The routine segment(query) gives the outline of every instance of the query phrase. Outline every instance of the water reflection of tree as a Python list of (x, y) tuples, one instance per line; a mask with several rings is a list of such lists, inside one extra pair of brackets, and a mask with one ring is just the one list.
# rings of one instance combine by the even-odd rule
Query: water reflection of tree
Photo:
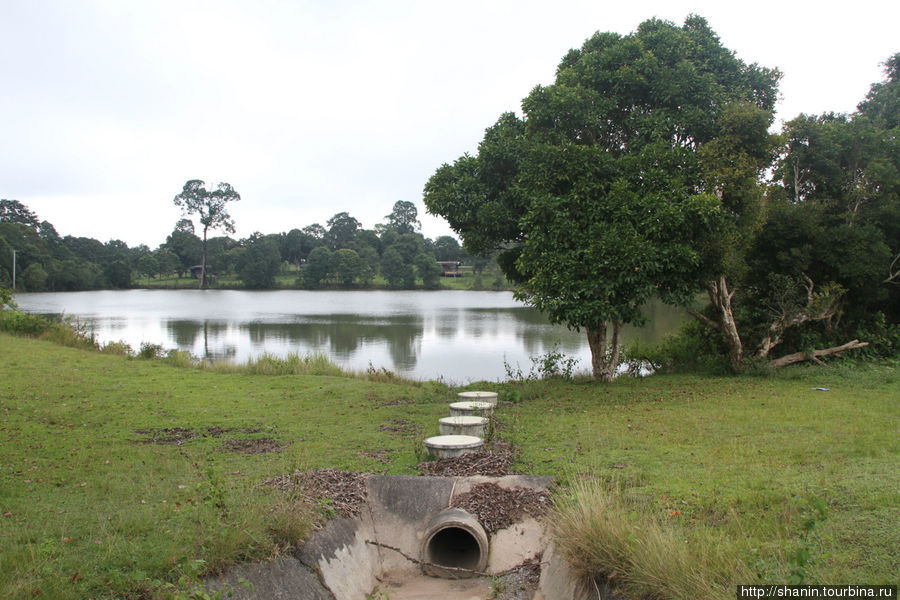
[(202, 335), (203, 348), (201, 358), (229, 358), (236, 355), (236, 348), (232, 346), (224, 346), (220, 349), (210, 350), (210, 342), (214, 347), (219, 345), (218, 340), (225, 335), (229, 326), (226, 321), (213, 321), (171, 320), (166, 323), (166, 328), (169, 338), (173, 340), (177, 348), (181, 350), (193, 350)]
[(463, 319), (463, 310), (456, 308), (436, 312), (438, 313), (435, 316), (435, 329), (438, 337), (445, 339), (451, 339), (457, 335)]
[[(534, 309), (526, 307), (506, 308), (476, 309), (466, 311), (468, 317), (464, 322), (468, 332), (475, 338), (493, 334), (515, 332), (515, 337), (520, 339), (527, 353), (533, 357), (554, 349), (567, 354), (577, 354), (585, 345), (582, 335), (558, 325), (551, 325), (543, 314)], [(643, 306), (646, 323), (640, 327), (629, 325), (623, 329), (622, 338), (624, 345), (636, 341), (647, 343), (657, 343), (666, 335), (677, 331), (684, 316), (684, 310), (664, 304), (656, 299)]]
[(347, 359), (368, 346), (386, 344), (395, 367), (401, 370), (409, 370), (415, 367), (420, 350), (424, 327), (422, 318), (416, 315), (395, 315), (384, 317), (367, 317), (351, 314), (319, 315), (313, 320), (289, 323), (250, 323), (243, 327), (254, 342), (264, 345), (268, 341), (276, 341), (295, 347), (301, 352), (315, 352), (327, 348), (330, 355)]
[(166, 328), (169, 338), (173, 340), (178, 349), (193, 348), (197, 339), (203, 328), (203, 323), (198, 321), (177, 320), (179, 321), (167, 321)]

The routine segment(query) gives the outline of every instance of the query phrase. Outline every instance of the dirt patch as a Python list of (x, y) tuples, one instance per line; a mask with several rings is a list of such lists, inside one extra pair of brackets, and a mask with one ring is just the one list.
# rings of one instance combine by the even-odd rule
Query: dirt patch
[(499, 593), (497, 600), (532, 600), (539, 585), (541, 572), (541, 556), (539, 555), (497, 578), (495, 586)]
[(137, 443), (144, 444), (181, 445), (185, 442), (198, 437), (199, 434), (190, 429), (178, 427), (173, 428), (151, 429), (143, 429), (135, 430), (134, 433), (144, 436), (144, 439), (137, 440)]
[(391, 437), (408, 437), (414, 435), (419, 431), (419, 427), (415, 422), (405, 419), (398, 419), (392, 418), (387, 420), (387, 422), (379, 427), (379, 431), (386, 431), (398, 434)]
[(224, 450), (248, 454), (262, 454), (282, 451), (285, 447), (272, 438), (258, 438), (256, 439), (230, 439), (225, 441), (222, 448)]
[(271, 486), (283, 490), (296, 490), (311, 501), (315, 502), (324, 499), (330, 501), (330, 505), (335, 511), (343, 516), (351, 518), (358, 516), (367, 499), (366, 484), (367, 473), (354, 473), (332, 469), (322, 469), (304, 472), (296, 471), (292, 474), (288, 474), (264, 480), (263, 485)]
[(452, 507), (463, 509), (476, 517), (488, 534), (504, 529), (519, 521), (526, 515), (537, 518), (545, 514), (552, 503), (548, 491), (523, 488), (507, 489), (492, 483), (482, 483), (476, 485), (468, 492), (452, 498)]
[(396, 399), (383, 401), (383, 402), (376, 403), (376, 407), (389, 407), (414, 404), (412, 399), (404, 397)]
[(481, 475), (498, 477), (513, 474), (510, 468), (514, 455), (511, 445), (501, 442), (494, 442), (492, 450), (473, 452), (452, 458), (421, 462), (418, 466), (419, 474), (430, 476), (468, 476)]
[(389, 464), (392, 460), (390, 456), (391, 452), (386, 450), (381, 450), (379, 451), (361, 451), (357, 453), (358, 456), (375, 460), (383, 464)]
[(216, 426), (211, 426), (206, 428), (207, 435), (214, 437), (219, 437), (226, 434), (230, 434), (234, 432), (248, 434), (254, 434), (263, 432), (264, 430), (258, 427), (234, 428), (224, 428)]
[(209, 426), (202, 430), (196, 430), (183, 427), (139, 429), (133, 432), (144, 437), (135, 443), (144, 444), (181, 445), (189, 440), (206, 437), (218, 438), (226, 434), (236, 433), (251, 434), (262, 433), (265, 429), (258, 427), (226, 428), (215, 426)]

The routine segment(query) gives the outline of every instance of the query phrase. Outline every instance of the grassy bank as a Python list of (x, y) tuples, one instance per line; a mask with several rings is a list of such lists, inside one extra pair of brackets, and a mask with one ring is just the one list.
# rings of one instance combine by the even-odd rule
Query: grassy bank
[[(652, 514), (688, 542), (726, 547), (746, 565), (749, 573), (769, 582), (844, 583), (861, 582), (896, 583), (900, 567), (900, 522), (896, 517), (900, 508), (900, 375), (895, 367), (800, 368), (770, 377), (721, 378), (668, 376), (620, 380), (606, 387), (591, 384), (525, 383), (530, 400), (519, 403), (508, 420), (504, 435), (521, 449), (520, 461), (527, 471), (542, 474), (565, 474), (569, 481), (599, 480), (608, 493), (625, 502), (629, 514)], [(605, 565), (599, 559), (594, 565), (595, 574), (602, 574)]]
[(446, 388), (433, 385), (384, 384), (346, 377), (263, 376), (248, 374), (222, 374), (62, 347), (50, 343), (0, 334), (0, 462), (3, 466), (0, 501), (0, 598), (70, 598), (140, 596), (159, 579), (175, 580), (194, 569), (194, 560), (204, 560), (210, 569), (235, 561), (271, 556), (303, 535), (307, 524), (291, 516), (295, 498), (259, 485), (266, 477), (319, 467), (411, 474), (418, 459), (414, 448), (445, 410)]
[[(380, 382), (351, 377), (212, 372), (81, 350), (0, 333), (0, 598), (144, 597), (162, 591), (162, 583), (241, 560), (270, 557), (303, 538), (316, 514), (329, 514), (327, 503), (309, 506), (285, 492), (259, 485), (264, 479), (298, 470), (329, 467), (351, 470), (411, 474), (421, 457), (421, 438), (432, 434), (456, 391), (434, 383)], [(900, 567), (900, 521), (899, 378), (895, 367), (852, 368), (799, 369), (771, 378), (655, 377), (600, 386), (583, 382), (524, 382), (490, 386), (515, 403), (501, 406), (501, 435), (519, 448), (519, 468), (530, 473), (559, 475), (565, 485), (588, 480), (621, 497), (624, 537), (638, 539), (640, 515), (654, 515), (679, 543), (714, 542), (762, 582), (789, 582), (792, 576), (811, 583), (895, 583)], [(604, 558), (587, 556), (584, 571), (602, 577)], [(561, 508), (579, 502), (565, 490), (559, 494)]]
[[(480, 280), (468, 271), (463, 277), (441, 277), (439, 283), (439, 289), (448, 290), (513, 290), (512, 286), (497, 272), (485, 273)], [(136, 288), (157, 289), (197, 289), (199, 285), (199, 280), (189, 277), (181, 277), (167, 276), (165, 277), (135, 277), (132, 281), (132, 287)], [(291, 273), (276, 276), (274, 289), (308, 289), (299, 284), (297, 274)], [(378, 276), (372, 280), (371, 284), (365, 286), (356, 284), (349, 287), (332, 284), (324, 286), (324, 289), (391, 289), (384, 277)], [(210, 286), (214, 289), (247, 289), (241, 279), (231, 276), (214, 279)], [(425, 289), (421, 280), (417, 280), (415, 289)]]

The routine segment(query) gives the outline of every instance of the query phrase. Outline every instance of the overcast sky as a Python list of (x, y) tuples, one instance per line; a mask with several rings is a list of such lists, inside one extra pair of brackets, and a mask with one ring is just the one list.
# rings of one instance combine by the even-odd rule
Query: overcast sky
[(551, 84), (559, 60), (597, 30), (630, 33), (642, 21), (655, 16), (681, 23), (690, 12), (705, 16), (724, 44), (742, 59), (783, 71), (778, 117), (787, 120), (800, 113), (851, 112), (873, 82), (883, 79), (881, 62), (900, 49), (900, 2), (860, 0), (848, 2), (684, 0), (621, 2), (567, 0), (471, 1), (212, 0), (0, 0), (0, 198), (20, 200), (61, 233), (158, 247), (181, 215), (171, 201), (188, 179), (230, 182), (243, 198), (230, 209), (240, 238), (255, 232), (276, 233), (326, 220), (345, 210), (369, 228), (382, 221), (398, 199), (416, 203), (426, 237), (450, 233), (442, 220), (426, 215), (421, 198), (424, 183), (437, 167), (475, 149), (484, 131), (503, 111), (520, 110), (520, 101), (537, 84)]

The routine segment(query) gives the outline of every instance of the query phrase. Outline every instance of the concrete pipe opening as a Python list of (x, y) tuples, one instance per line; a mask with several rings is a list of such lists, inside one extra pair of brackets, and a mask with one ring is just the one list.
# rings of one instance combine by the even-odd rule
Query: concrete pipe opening
[(434, 577), (453, 578), (473, 577), (485, 570), (488, 558), (488, 538), (483, 528), (474, 516), (462, 509), (447, 509), (438, 514), (431, 522), (425, 534), (422, 552), (423, 569), (426, 574)]

